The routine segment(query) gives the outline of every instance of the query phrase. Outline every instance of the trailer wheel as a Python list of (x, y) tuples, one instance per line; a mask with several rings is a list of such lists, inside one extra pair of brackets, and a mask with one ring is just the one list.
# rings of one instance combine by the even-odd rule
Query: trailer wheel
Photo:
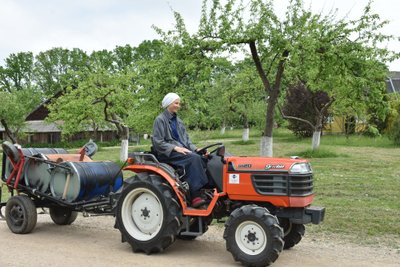
[(282, 229), (279, 225), (277, 218), (269, 213), (269, 211), (265, 208), (254, 205), (247, 205), (233, 211), (225, 225), (224, 238), (226, 241), (226, 248), (232, 255), (236, 261), (238, 261), (247, 266), (267, 266), (274, 262), (278, 257), (283, 248), (283, 233)]
[(26, 196), (20, 195), (18, 196), (14, 196), (10, 198), (7, 202), (6, 207), (6, 221), (9, 228), (13, 233), (18, 234), (26, 234), (31, 232), (35, 226), (37, 222), (37, 214), (36, 207), (32, 200)]
[(300, 242), (305, 233), (305, 226), (302, 224), (296, 224), (292, 223), (287, 219), (280, 219), (280, 224), (283, 229), (284, 233), (284, 235), (283, 239), (285, 243), (284, 244), (284, 249), (288, 249), (291, 248)]
[(70, 209), (62, 207), (58, 207), (54, 206), (55, 207), (50, 207), (49, 210), (50, 216), (53, 222), (58, 225), (69, 225), (73, 223), (76, 219), (78, 215), (78, 212), (74, 211), (73, 211)]
[(125, 182), (117, 207), (116, 220), (116, 227), (120, 230), (122, 237), (122, 242), (127, 241), (131, 246), (134, 252), (138, 252), (142, 251), (148, 254), (162, 251), (174, 242), (181, 226), (181, 210), (169, 184), (161, 177), (155, 174), (139, 173), (139, 174)]

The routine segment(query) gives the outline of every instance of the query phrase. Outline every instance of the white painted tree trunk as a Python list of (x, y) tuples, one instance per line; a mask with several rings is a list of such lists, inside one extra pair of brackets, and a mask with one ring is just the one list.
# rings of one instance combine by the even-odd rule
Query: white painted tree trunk
[(242, 138), (243, 141), (246, 142), (249, 140), (249, 135), (250, 129), (248, 128), (244, 128)]
[(312, 150), (314, 150), (318, 149), (320, 145), (320, 141), (321, 131), (314, 131), (312, 141)]
[(220, 131), (220, 134), (223, 135), (225, 134), (226, 127), (224, 126), (223, 125)]
[(120, 159), (123, 163), (124, 162), (127, 160), (128, 156), (128, 147), (129, 143), (127, 139), (123, 139), (122, 141), (121, 139), (121, 144)]
[(272, 137), (262, 136), (260, 143), (260, 155), (263, 156), (272, 157), (273, 155), (273, 139)]

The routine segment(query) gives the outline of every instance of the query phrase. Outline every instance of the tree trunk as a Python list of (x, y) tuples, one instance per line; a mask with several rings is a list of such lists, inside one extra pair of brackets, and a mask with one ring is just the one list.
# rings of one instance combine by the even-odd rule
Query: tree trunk
[(7, 122), (3, 119), (0, 120), (0, 121), (3, 126), (5, 130), (6, 135), (7, 135), (14, 145), (15, 144), (17, 143), (17, 139), (15, 135), (13, 133), (8, 126)]
[(243, 141), (245, 142), (249, 141), (249, 135), (250, 129), (248, 128), (244, 128), (242, 138)]
[(269, 81), (266, 73), (263, 68), (262, 63), (259, 57), (255, 41), (250, 41), (249, 43), (250, 49), (252, 56), (254, 62), (258, 73), (262, 81), (265, 92), (269, 97), (267, 101), (266, 123), (261, 142), (260, 154), (263, 156), (267, 156), (272, 157), (273, 146), (272, 139), (275, 107), (279, 96), (280, 88), (283, 75), (285, 69), (284, 65), (289, 54), (289, 50), (283, 50), (277, 67), (277, 71), (275, 77), (275, 81), (272, 86)]
[(260, 153), (262, 157), (263, 156), (272, 157), (273, 155), (273, 136), (274, 116), (275, 108), (277, 101), (278, 97), (279, 89), (277, 90), (273, 90), (271, 93), (269, 98), (267, 102), (266, 119), (266, 123), (261, 141), (261, 149)]
[(320, 145), (321, 134), (323, 126), (323, 120), (324, 114), (323, 116), (323, 111), (316, 109), (317, 113), (315, 119), (316, 123), (315, 124), (312, 141), (312, 147), (311, 147), (313, 151), (318, 149)]
[(220, 134), (223, 135), (225, 134), (226, 128), (224, 125), (222, 128), (221, 126)]
[(225, 133), (226, 128), (226, 124), (225, 121), (223, 121), (220, 132), (221, 135), (224, 135)]
[(245, 142), (249, 141), (249, 132), (250, 132), (248, 120), (247, 116), (244, 114), (243, 113), (244, 121), (244, 126), (243, 124), (244, 128), (242, 138), (243, 141)]
[(261, 155), (268, 156), (268, 157), (272, 157), (273, 153), (273, 148), (272, 143), (273, 145), (273, 139), (272, 137), (262, 136), (260, 144), (260, 147)]
[(123, 163), (124, 162), (127, 160), (128, 156), (128, 147), (129, 143), (128, 139), (122, 139), (121, 142), (120, 159)]
[(128, 142), (129, 136), (129, 128), (124, 126), (123, 128), (122, 126), (123, 131), (121, 134), (121, 142), (120, 159), (123, 163), (124, 162), (127, 160), (128, 156), (128, 152), (129, 140)]
[(318, 149), (320, 145), (321, 130), (318, 130), (313, 132), (312, 143), (312, 149), (313, 151)]

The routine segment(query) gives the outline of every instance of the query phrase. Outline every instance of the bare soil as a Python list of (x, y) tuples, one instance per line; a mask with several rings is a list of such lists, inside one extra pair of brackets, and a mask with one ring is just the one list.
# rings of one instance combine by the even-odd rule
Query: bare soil
[[(114, 217), (97, 217), (85, 218), (80, 215), (73, 225), (67, 226), (61, 226), (55, 225), (47, 214), (39, 214), (36, 227), (31, 234), (23, 235), (17, 235), (10, 232), (5, 221), (0, 220), (0, 267), (11, 266), (94, 266), (98, 267), (105, 266), (203, 266), (240, 266), (226, 250), (223, 238), (223, 225), (213, 225), (206, 234), (193, 241), (186, 241), (178, 240), (163, 253), (148, 255), (140, 253), (133, 253), (128, 243), (122, 243), (119, 231), (113, 228), (114, 222)], [(339, 238), (329, 238), (319, 235), (310, 236), (306, 236), (298, 245), (291, 249), (283, 251), (278, 259), (272, 266), (276, 267), (305, 266), (309, 267), (332, 266), (358, 266), (362, 267), (373, 266), (400, 266), (400, 251), (384, 247), (374, 247), (357, 245), (344, 242)]]

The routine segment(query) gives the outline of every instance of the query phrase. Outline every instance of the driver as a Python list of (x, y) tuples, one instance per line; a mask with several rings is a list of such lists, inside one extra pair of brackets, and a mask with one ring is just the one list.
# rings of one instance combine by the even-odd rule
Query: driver
[(180, 97), (175, 93), (169, 93), (162, 99), (162, 108), (165, 109), (161, 114), (157, 116), (154, 122), (152, 136), (152, 144), (158, 158), (161, 162), (169, 163), (178, 167), (184, 168), (186, 175), (186, 180), (189, 186), (191, 197), (191, 207), (198, 208), (206, 203), (205, 199), (203, 199), (200, 192), (201, 188), (209, 182), (205, 172), (204, 165), (205, 164), (199, 154), (195, 152), (200, 150), (192, 143), (181, 119), (177, 117), (177, 113), (180, 108)]

